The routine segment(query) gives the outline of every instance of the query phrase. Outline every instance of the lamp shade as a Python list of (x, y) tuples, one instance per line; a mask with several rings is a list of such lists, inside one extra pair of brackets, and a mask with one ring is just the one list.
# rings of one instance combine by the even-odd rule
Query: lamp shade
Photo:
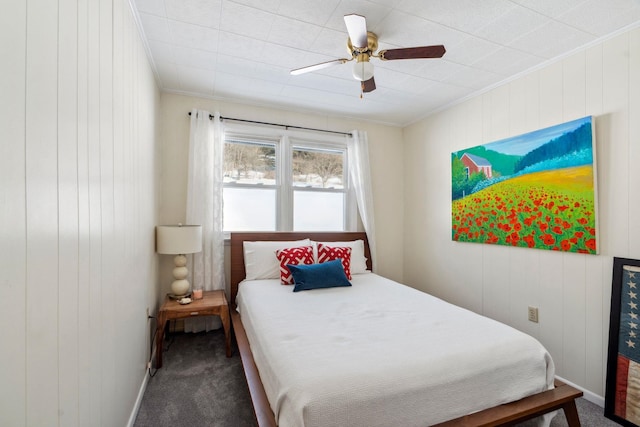
[(156, 243), (157, 245), (156, 252), (162, 254), (172, 254), (174, 255), (196, 253), (202, 251), (202, 227), (199, 225), (162, 225), (156, 227)]

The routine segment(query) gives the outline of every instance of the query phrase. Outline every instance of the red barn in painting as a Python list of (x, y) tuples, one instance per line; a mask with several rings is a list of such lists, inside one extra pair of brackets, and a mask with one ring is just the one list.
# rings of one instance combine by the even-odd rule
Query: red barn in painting
[(465, 153), (460, 159), (466, 167), (468, 176), (474, 173), (483, 172), (487, 178), (492, 178), (492, 166), (490, 162), (485, 158), (467, 153)]

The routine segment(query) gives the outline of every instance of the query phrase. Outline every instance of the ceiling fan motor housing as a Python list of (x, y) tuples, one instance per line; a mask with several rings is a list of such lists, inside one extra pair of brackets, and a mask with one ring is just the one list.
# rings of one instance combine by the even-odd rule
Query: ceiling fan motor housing
[(378, 48), (378, 38), (376, 34), (368, 31), (367, 34), (367, 48), (358, 48), (353, 46), (350, 38), (347, 39), (347, 47), (349, 52), (353, 57), (357, 59), (358, 55), (367, 52), (368, 56), (372, 56)]

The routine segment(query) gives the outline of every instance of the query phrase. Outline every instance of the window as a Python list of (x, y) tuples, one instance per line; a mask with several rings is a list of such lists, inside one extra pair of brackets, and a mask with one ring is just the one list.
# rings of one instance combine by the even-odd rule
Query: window
[(276, 172), (276, 143), (274, 142), (236, 138), (229, 138), (225, 140), (224, 153), (224, 182), (223, 195), (224, 205), (223, 214), (225, 231), (271, 231), (276, 229), (276, 207), (278, 182)]
[(293, 230), (298, 231), (345, 231), (345, 185), (344, 172), (346, 168), (345, 161), (345, 150), (337, 150), (317, 149), (301, 146), (293, 146), (291, 159), (292, 163), (293, 207)]
[(225, 164), (223, 196), (224, 200), (224, 231), (342, 231), (351, 229), (355, 208), (348, 191), (346, 140), (329, 135), (326, 140), (313, 140), (289, 133), (278, 135), (258, 135), (252, 134), (230, 131), (225, 134)]

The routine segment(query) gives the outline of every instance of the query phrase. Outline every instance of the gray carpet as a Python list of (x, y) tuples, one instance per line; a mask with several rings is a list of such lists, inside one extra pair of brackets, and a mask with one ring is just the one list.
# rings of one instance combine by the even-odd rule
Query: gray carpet
[(239, 354), (235, 348), (231, 358), (226, 358), (225, 351), (224, 332), (220, 330), (195, 334), (176, 333), (165, 336), (163, 359), (163, 365), (149, 381), (135, 422), (134, 427), (198, 427), (203, 426), (214, 427), (252, 427), (256, 425), (255, 420)]
[[(239, 355), (235, 347), (232, 358), (225, 358), (224, 337), (222, 330), (205, 333), (193, 334), (176, 333), (166, 338), (163, 366), (149, 381), (134, 427), (195, 427), (206, 426), (229, 427), (252, 427), (256, 425)], [(614, 427), (619, 425), (603, 417), (603, 408), (583, 399), (577, 399), (577, 405), (582, 427)], [(552, 421), (551, 427), (566, 427), (567, 423), (563, 413), (559, 412)], [(536, 420), (531, 420), (518, 427), (536, 427)]]

